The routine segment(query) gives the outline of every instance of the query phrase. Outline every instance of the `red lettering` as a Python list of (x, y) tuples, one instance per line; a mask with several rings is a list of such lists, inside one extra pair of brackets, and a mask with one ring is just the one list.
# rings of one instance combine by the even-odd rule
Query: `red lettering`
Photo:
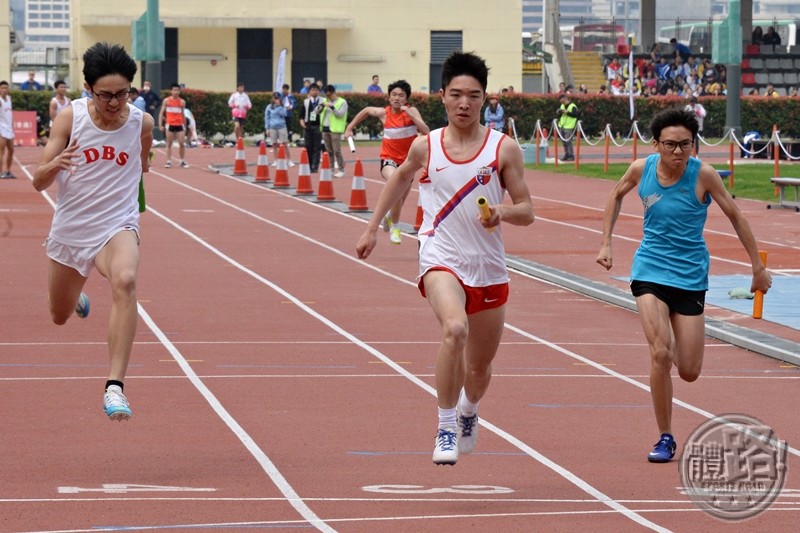
[(115, 152), (114, 147), (110, 146), (105, 146), (104, 144), (103, 149), (103, 159), (106, 160), (114, 160), (115, 158)]
[(90, 148), (83, 151), (86, 158), (86, 163), (91, 163), (98, 160), (100, 155), (98, 150), (94, 148)]
[(116, 163), (121, 166), (124, 166), (129, 158), (129, 154), (125, 152), (120, 152), (120, 153), (116, 160)]

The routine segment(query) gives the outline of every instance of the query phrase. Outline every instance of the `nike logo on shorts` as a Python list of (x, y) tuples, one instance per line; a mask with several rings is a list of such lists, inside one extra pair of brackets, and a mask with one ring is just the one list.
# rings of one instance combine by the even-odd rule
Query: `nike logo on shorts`
[(499, 300), (499, 298), (489, 299), (490, 298), (485, 298), (484, 301), (484, 303), (491, 303), (495, 302)]

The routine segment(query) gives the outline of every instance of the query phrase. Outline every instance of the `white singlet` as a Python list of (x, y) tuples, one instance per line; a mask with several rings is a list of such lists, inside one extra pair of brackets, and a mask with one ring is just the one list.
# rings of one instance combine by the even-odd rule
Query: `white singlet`
[(105, 131), (98, 128), (90, 117), (88, 109), (88, 99), (82, 98), (71, 102), (73, 109), (73, 122), (70, 143), (76, 140), (81, 158), (74, 172), (62, 171), (57, 175), (58, 199), (49, 237), (62, 244), (80, 247), (90, 247), (102, 244), (111, 232), (120, 227), (129, 226), (139, 232), (138, 189), (142, 172), (141, 155), (142, 111), (127, 103), (129, 116), (124, 125), (114, 131)]
[(483, 144), (475, 155), (468, 160), (458, 161), (450, 159), (443, 145), (445, 127), (430, 132), (428, 136), (428, 161), (426, 170), (419, 183), (423, 220), (419, 233), (420, 245), (420, 277), (433, 267), (443, 266), (453, 270), (465, 285), (473, 287), (482, 287), (509, 282), (500, 225), (490, 232), (480, 224), (477, 198), (484, 196), (490, 205), (502, 204), (505, 190), (498, 174), (499, 146), (505, 135), (489, 128)]

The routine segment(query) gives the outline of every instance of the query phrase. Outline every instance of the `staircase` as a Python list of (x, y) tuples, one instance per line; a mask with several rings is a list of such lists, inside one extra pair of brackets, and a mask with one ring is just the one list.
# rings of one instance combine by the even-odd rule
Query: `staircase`
[(597, 52), (585, 51), (567, 51), (567, 57), (574, 82), (574, 93), (576, 93), (581, 83), (586, 83), (589, 93), (597, 93), (601, 85), (606, 84), (607, 80), (604, 71), (601, 58)]

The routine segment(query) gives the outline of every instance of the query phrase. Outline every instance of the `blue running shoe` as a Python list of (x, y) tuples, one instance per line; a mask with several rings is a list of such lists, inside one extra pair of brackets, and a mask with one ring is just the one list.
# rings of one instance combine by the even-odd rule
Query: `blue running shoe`
[(456, 432), (456, 428), (440, 428), (435, 439), (435, 448), (433, 454), (433, 462), (438, 465), (455, 465), (458, 458), (458, 437)]
[(659, 441), (655, 444), (653, 450), (648, 455), (648, 461), (655, 463), (665, 463), (670, 461), (674, 456), (676, 449), (676, 443), (672, 435), (668, 433), (663, 433), (661, 436)]
[(111, 385), (106, 390), (104, 397), (104, 410), (109, 419), (119, 421), (128, 420), (133, 416), (127, 400), (119, 386), (115, 385)]
[(81, 292), (80, 296), (76, 305), (75, 312), (77, 316), (81, 318), (85, 318), (89, 315), (90, 309), (90, 302), (88, 298), (85, 293)]

